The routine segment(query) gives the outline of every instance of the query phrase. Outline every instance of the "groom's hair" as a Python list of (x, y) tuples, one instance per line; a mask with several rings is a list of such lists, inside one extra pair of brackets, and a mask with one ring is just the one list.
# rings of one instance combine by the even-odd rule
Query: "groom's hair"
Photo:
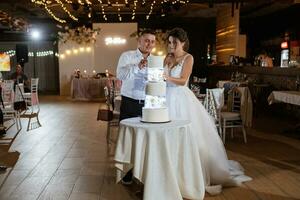
[(140, 34), (140, 36), (142, 36), (146, 34), (149, 34), (156, 35), (156, 34), (155, 30), (150, 29), (147, 29), (143, 30)]

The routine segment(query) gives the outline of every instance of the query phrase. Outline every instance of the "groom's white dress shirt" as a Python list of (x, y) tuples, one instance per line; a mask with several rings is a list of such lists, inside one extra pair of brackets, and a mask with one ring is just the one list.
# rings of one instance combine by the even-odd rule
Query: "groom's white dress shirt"
[(145, 98), (145, 86), (147, 78), (147, 68), (139, 69), (138, 64), (143, 59), (143, 55), (138, 48), (137, 50), (127, 51), (121, 54), (118, 64), (117, 69), (117, 78), (121, 80), (122, 80), (121, 95), (124, 96), (137, 100), (144, 100)]

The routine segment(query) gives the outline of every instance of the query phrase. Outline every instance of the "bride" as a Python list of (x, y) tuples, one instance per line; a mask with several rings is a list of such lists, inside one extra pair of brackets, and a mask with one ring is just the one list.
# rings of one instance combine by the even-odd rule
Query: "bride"
[(214, 122), (204, 107), (194, 94), (188, 87), (189, 78), (192, 72), (193, 62), (193, 56), (187, 52), (189, 41), (186, 32), (180, 28), (175, 28), (168, 33), (168, 49), (169, 53), (165, 60), (165, 78), (167, 82), (167, 104), (169, 108), (171, 119), (177, 119), (190, 120), (193, 136), (197, 142), (200, 155), (201, 163), (207, 192), (211, 194), (216, 194), (221, 192), (222, 186), (236, 186), (241, 184), (242, 182), (251, 180), (251, 178), (244, 175), (243, 169), (236, 161), (229, 161), (223, 144), (219, 136)]

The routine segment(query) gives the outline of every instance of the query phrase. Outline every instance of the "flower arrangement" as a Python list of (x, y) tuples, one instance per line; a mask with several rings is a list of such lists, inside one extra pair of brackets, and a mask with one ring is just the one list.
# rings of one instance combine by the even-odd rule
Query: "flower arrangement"
[(99, 33), (101, 29), (100, 28), (96, 29), (87, 28), (84, 26), (80, 27), (78, 27), (74, 29), (70, 29), (67, 27), (65, 27), (66, 31), (67, 32), (58, 32), (58, 38), (60, 42), (65, 43), (68, 41), (72, 41), (79, 44), (86, 44), (95, 43), (96, 41), (96, 37)]
[(10, 28), (11, 29), (17, 31), (27, 31), (29, 27), (29, 25), (27, 21), (22, 18), (11, 17), (9, 14), (1, 10), (0, 11), (0, 23), (5, 26), (9, 26)]

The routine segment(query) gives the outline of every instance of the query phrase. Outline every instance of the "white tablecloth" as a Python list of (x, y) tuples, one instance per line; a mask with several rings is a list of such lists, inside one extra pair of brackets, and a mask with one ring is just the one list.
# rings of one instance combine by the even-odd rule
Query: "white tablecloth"
[(153, 124), (140, 122), (140, 118), (129, 118), (121, 121), (116, 149), (115, 159), (117, 168), (125, 173), (133, 168), (133, 175), (144, 184), (144, 200), (181, 200), (182, 197), (190, 199), (204, 199), (205, 188), (199, 154), (196, 143), (193, 139), (190, 130), (190, 121), (175, 120), (168, 123), (163, 123)]
[(228, 80), (220, 80), (219, 82), (218, 80), (217, 87), (222, 88), (224, 88), (224, 85), (227, 84), (234, 85), (235, 86), (239, 86), (240, 83), (238, 82), (236, 82)]
[(71, 84), (71, 96), (73, 99), (82, 100), (89, 100), (102, 98), (106, 97), (104, 95), (104, 87), (106, 86), (107, 82), (107, 78), (95, 79), (83, 79), (73, 78)]
[(290, 104), (299, 105), (300, 107), (300, 91), (274, 91), (269, 95), (268, 100), (269, 104), (275, 103), (277, 102), (281, 102)]

